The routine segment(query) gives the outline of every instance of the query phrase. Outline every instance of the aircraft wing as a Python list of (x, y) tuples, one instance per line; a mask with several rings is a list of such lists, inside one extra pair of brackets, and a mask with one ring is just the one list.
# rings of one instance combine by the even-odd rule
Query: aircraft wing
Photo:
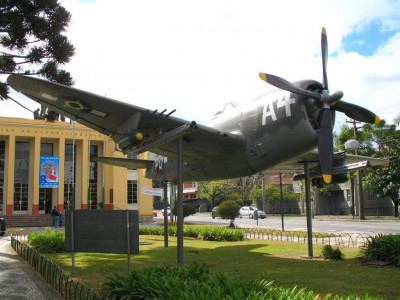
[(137, 153), (148, 151), (173, 158), (177, 158), (177, 137), (183, 136), (184, 158), (185, 162), (213, 159), (226, 153), (227, 149), (240, 153), (244, 152), (246, 143), (244, 137), (215, 129), (171, 116), (174, 111), (168, 113), (149, 110), (144, 108), (91, 93), (45, 80), (28, 76), (18, 75), (10, 75), (7, 80), (8, 84), (14, 89), (35, 101), (65, 116), (112, 138), (117, 143), (130, 134), (134, 129), (143, 134), (143, 139), (140, 145), (135, 148)]
[[(333, 174), (344, 173), (355, 170), (368, 167), (374, 167), (383, 165), (389, 162), (389, 161), (385, 159), (369, 157), (357, 155), (353, 155), (347, 154), (343, 152), (335, 152), (333, 158)], [(319, 159), (319, 155), (317, 150), (314, 150), (298, 157), (286, 161), (275, 166), (269, 170), (277, 172), (293, 172), (304, 173), (304, 162), (309, 161), (310, 177), (322, 176)], [(296, 176), (296, 180), (302, 179), (305, 175), (303, 174)]]

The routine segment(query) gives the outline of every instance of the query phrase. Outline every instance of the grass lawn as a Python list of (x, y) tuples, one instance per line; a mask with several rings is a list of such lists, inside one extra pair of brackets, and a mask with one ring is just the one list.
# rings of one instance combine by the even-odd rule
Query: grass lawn
[[(221, 271), (236, 276), (243, 276), (274, 281), (276, 285), (284, 287), (305, 287), (319, 294), (333, 293), (339, 295), (347, 295), (354, 294), (363, 295), (367, 293), (371, 296), (380, 297), (384, 299), (400, 299), (400, 268), (391, 267), (377, 268), (362, 266), (357, 259), (359, 249), (339, 247), (344, 255), (344, 260), (338, 261), (329, 261), (322, 258), (306, 259), (300, 257), (308, 254), (307, 244), (261, 240), (247, 240), (239, 242), (217, 242), (205, 241), (189, 238), (184, 238), (184, 264), (199, 263), (205, 263), (210, 266), (211, 270), (217, 272)], [(126, 272), (128, 270), (127, 255), (90, 253), (75, 253), (75, 272), (72, 277), (100, 292), (102, 283), (109, 274)], [(164, 248), (163, 236), (156, 236), (140, 235), (140, 241), (152, 243), (148, 245), (140, 245), (140, 255), (132, 255), (132, 268), (150, 264), (177, 264), (176, 238), (169, 237), (169, 248)], [(71, 275), (71, 253), (62, 253), (60, 254), (46, 254), (50, 259)], [(320, 255), (323, 245), (314, 245), (314, 255)]]

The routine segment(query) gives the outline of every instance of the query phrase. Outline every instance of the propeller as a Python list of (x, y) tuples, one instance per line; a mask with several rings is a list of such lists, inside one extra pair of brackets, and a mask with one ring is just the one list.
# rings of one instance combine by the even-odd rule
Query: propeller
[(367, 109), (357, 105), (346, 102), (341, 100), (344, 92), (338, 91), (330, 93), (328, 86), (327, 66), (328, 58), (328, 47), (326, 30), (322, 27), (321, 38), (322, 68), (322, 90), (318, 93), (300, 88), (288, 81), (284, 79), (274, 75), (263, 73), (259, 74), (260, 78), (266, 82), (276, 87), (305, 97), (315, 99), (321, 103), (322, 108), (319, 114), (320, 122), (320, 126), (318, 132), (318, 147), (322, 174), (324, 182), (328, 184), (332, 182), (333, 144), (333, 114), (335, 110), (343, 113), (353, 119), (361, 122), (378, 124), (380, 121), (379, 117)]

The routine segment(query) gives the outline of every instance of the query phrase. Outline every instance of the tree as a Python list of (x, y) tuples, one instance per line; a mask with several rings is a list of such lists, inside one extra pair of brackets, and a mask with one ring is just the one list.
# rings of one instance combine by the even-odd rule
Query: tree
[(231, 195), (232, 191), (229, 187), (229, 185), (227, 181), (214, 181), (210, 182), (201, 184), (201, 195), (208, 199), (211, 203), (211, 207), (214, 207), (218, 205), (222, 202), (226, 200), (229, 195)]
[[(269, 202), (272, 207), (272, 211), (275, 212), (276, 210), (276, 206), (280, 203), (281, 199), (281, 195), (280, 188), (277, 187), (272, 185), (267, 184), (265, 187), (266, 201)], [(297, 201), (298, 197), (298, 195), (291, 190), (286, 186), (282, 186), (282, 197), (283, 202)]]
[[(380, 197), (390, 197), (395, 208), (395, 216), (399, 216), (398, 215), (400, 180), (400, 148), (399, 143), (400, 131), (396, 129), (396, 125), (388, 124), (384, 119), (378, 124), (364, 124), (361, 129), (357, 133), (360, 142), (360, 149), (359, 153), (363, 155), (388, 158), (390, 162), (387, 166), (370, 170), (364, 170), (363, 185), (373, 193)], [(350, 130), (347, 126), (343, 126), (336, 144), (342, 145), (344, 151), (344, 143), (349, 139), (355, 136), (348, 133), (355, 130)]]
[[(69, 72), (60, 69), (60, 65), (69, 62), (75, 51), (74, 47), (63, 33), (70, 22), (70, 13), (55, 0), (2, 0), (0, 3), (0, 43), (4, 50), (0, 52), (0, 75), (20, 74), (31, 75), (38, 75), (44, 77), (49, 80), (70, 86), (73, 85), (73, 80)], [(0, 99), (5, 100), (9, 99), (16, 101), (9, 96), (9, 87), (5, 81), (0, 80)], [(48, 115), (48, 120), (54, 117), (54, 113)]]
[(240, 196), (242, 200), (242, 204), (245, 205), (251, 205), (252, 201), (251, 200), (250, 194), (251, 192), (257, 184), (257, 178), (256, 178), (252, 176), (250, 177), (242, 177), (231, 181), (232, 186)]
[(400, 114), (399, 114), (394, 118), (393, 123), (397, 126), (399, 126), (400, 124)]
[(390, 197), (394, 206), (394, 214), (397, 218), (399, 215), (400, 171), (400, 146), (398, 140), (393, 143), (382, 149), (381, 153), (389, 159), (389, 164), (383, 167), (374, 169), (364, 177), (364, 183), (367, 188), (380, 197)]
[(223, 202), (218, 206), (218, 207), (216, 211), (220, 218), (225, 219), (229, 219), (230, 223), (229, 227), (235, 227), (234, 224), (234, 219), (238, 217), (239, 215), (239, 211), (240, 207), (235, 200), (228, 200)]

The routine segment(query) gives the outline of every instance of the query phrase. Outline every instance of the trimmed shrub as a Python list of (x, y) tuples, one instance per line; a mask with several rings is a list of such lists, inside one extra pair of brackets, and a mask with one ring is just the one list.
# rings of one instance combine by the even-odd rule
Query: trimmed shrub
[[(191, 215), (192, 215), (196, 214), (196, 210), (195, 207), (191, 206), (192, 205), (183, 204), (183, 219)], [(176, 216), (177, 216), (177, 206), (176, 206), (172, 209), (171, 213)]]
[(322, 251), (321, 255), (326, 259), (337, 260), (343, 259), (343, 255), (344, 256), (340, 249), (338, 247), (335, 249), (330, 245), (324, 245)]
[(44, 233), (34, 232), (28, 234), (28, 241), (31, 246), (38, 251), (42, 253), (56, 253), (65, 251), (65, 233), (58, 231), (52, 232), (50, 228), (51, 227), (47, 227)]
[(360, 249), (360, 256), (363, 261), (370, 261), (374, 260), (381, 261), (386, 261), (400, 268), (400, 234), (392, 235), (393, 234), (385, 235), (379, 234), (373, 237), (368, 237), (365, 243)]
[(216, 227), (212, 228), (202, 228), (200, 231), (200, 236), (201, 236), (203, 240), (214, 241), (241, 241), (244, 239), (244, 235), (243, 231), (239, 230), (226, 228), (222, 227)]
[(230, 227), (234, 227), (234, 219), (238, 217), (239, 215), (240, 206), (234, 201), (233, 200), (229, 200), (222, 202), (218, 207), (216, 211), (216, 213), (223, 219), (229, 219), (230, 221)]
[[(244, 235), (243, 231), (236, 229), (232, 229), (221, 227), (205, 227), (185, 226), (183, 229), (184, 237), (200, 238), (204, 240), (213, 241), (239, 241), (244, 240)], [(164, 235), (164, 227), (139, 227), (139, 235)], [(168, 236), (177, 236), (177, 226), (168, 226)]]

